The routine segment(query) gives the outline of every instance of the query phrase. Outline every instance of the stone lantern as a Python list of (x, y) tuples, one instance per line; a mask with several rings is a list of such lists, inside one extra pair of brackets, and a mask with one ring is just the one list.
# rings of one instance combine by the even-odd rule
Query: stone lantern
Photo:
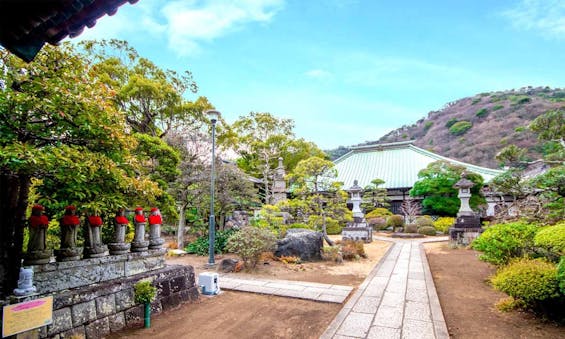
[(349, 188), (348, 192), (349, 192), (351, 196), (349, 201), (352, 203), (353, 222), (347, 223), (346, 227), (342, 229), (342, 240), (362, 240), (368, 243), (372, 241), (372, 227), (368, 226), (363, 213), (360, 207), (362, 200), (361, 196), (363, 189), (358, 185), (358, 181), (354, 180), (353, 186)]
[(349, 192), (351, 196), (350, 200), (353, 206), (352, 210), (354, 219), (355, 218), (360, 218), (360, 219), (364, 218), (364, 215), (360, 207), (360, 205), (362, 201), (361, 194), (364, 190), (358, 185), (358, 181), (354, 179), (354, 183), (353, 186), (349, 188), (348, 192)]
[(460, 208), (457, 214), (457, 218), (455, 224), (449, 229), (450, 243), (451, 245), (464, 246), (468, 245), (477, 237), (482, 233), (480, 218), (471, 208), (469, 202), (472, 195), (471, 188), (475, 185), (471, 180), (467, 179), (467, 173), (463, 172), (460, 179), (453, 187), (458, 189), (458, 197), (461, 203)]
[(467, 179), (467, 174), (468, 173), (464, 172), (461, 174), (461, 178), (453, 187), (458, 189), (458, 197), (461, 203), (460, 208), (457, 214), (458, 217), (463, 216), (473, 216), (475, 215), (470, 206), (469, 203), (471, 196), (471, 188), (475, 185), (471, 180)]

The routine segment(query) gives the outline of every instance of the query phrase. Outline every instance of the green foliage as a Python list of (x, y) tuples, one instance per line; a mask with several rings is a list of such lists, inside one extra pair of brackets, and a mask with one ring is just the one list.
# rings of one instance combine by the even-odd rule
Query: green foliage
[(229, 251), (238, 255), (243, 261), (244, 265), (247, 269), (251, 269), (255, 268), (263, 252), (270, 251), (274, 249), (276, 238), (269, 230), (253, 227), (245, 227), (239, 232), (232, 234), (228, 239), (226, 247)]
[(417, 227), (432, 226), (433, 226), (433, 219), (428, 215), (423, 215), (425, 216), (420, 216), (416, 218), (415, 222), (417, 226)]
[(323, 249), (322, 258), (325, 260), (337, 262), (341, 262), (343, 259), (341, 252), (341, 247), (338, 245), (334, 246), (327, 246), (323, 247)]
[(538, 227), (534, 225), (522, 222), (513, 222), (515, 223), (499, 224), (488, 227), (480, 236), (473, 241), (472, 246), (475, 250), (483, 252), (479, 258), (484, 261), (499, 265), (505, 264), (513, 258), (525, 256), (531, 252), (534, 240)]
[(371, 212), (374, 208), (380, 208), (389, 206), (387, 192), (386, 188), (381, 187), (385, 182), (378, 178), (374, 178), (376, 179), (371, 180), (370, 184), (364, 187), (363, 200), (361, 204), (361, 208), (367, 212)]
[(479, 110), (474, 114), (478, 117), (483, 117), (487, 115), (488, 113), (488, 112), (487, 108), (483, 108)]
[(424, 226), (419, 228), (418, 229), (418, 233), (430, 236), (435, 236), (436, 234), (436, 230), (434, 227), (430, 226)]
[(468, 121), (459, 121), (455, 123), (449, 128), (449, 132), (453, 135), (457, 136), (461, 135), (465, 133), (472, 127), (472, 123)]
[[(185, 249), (187, 253), (205, 256), (209, 254), (209, 236), (205, 235), (197, 238), (196, 240), (188, 244)], [(225, 229), (227, 230), (216, 231), (214, 241), (214, 253), (226, 253), (226, 244), (230, 236), (240, 231), (236, 229)]]
[(480, 102), (481, 100), (481, 98), (474, 98), (471, 103), (473, 105), (474, 105)]
[(534, 246), (541, 247), (559, 257), (565, 255), (565, 222), (554, 226), (550, 226), (540, 229), (537, 233), (534, 238)]
[(565, 256), (562, 256), (557, 267), (557, 276), (559, 287), (561, 294), (565, 295)]
[(449, 229), (449, 228), (453, 226), (455, 222), (455, 218), (451, 217), (441, 217), (434, 221), (433, 224), (434, 228), (438, 231), (442, 232), (443, 234), (447, 234)]
[[(464, 171), (464, 167), (456, 165), (443, 161), (438, 161), (429, 164), (425, 169), (421, 170), (418, 174), (419, 179), (410, 191), (411, 197), (423, 196), (422, 206), (424, 207), (424, 212), (430, 214), (453, 216), (459, 211), (460, 201), (457, 197), (458, 191), (453, 186), (460, 178), (461, 173)], [(470, 206), (474, 208), (483, 203), (485, 203), (485, 199), (481, 195), (481, 190), (483, 186), (483, 180), (481, 176), (475, 173), (468, 173), (467, 178), (475, 184), (471, 189), (472, 195), (470, 201)]]
[(424, 125), (424, 131), (427, 131), (433, 126), (434, 122), (430, 121), (427, 121)]
[(310, 158), (302, 160), (297, 164), (292, 174), (288, 175), (290, 182), (294, 185), (295, 194), (299, 195), (304, 194), (311, 194), (323, 191), (331, 191), (333, 182), (337, 176), (337, 171), (333, 162), (317, 157), (310, 157)]
[(406, 233), (417, 233), (418, 231), (418, 226), (415, 224), (405, 224), (403, 232)]
[(134, 285), (134, 299), (136, 303), (146, 304), (151, 302), (155, 299), (157, 292), (157, 288), (151, 285), (151, 281), (142, 280)]
[(386, 223), (387, 227), (391, 227), (395, 228), (399, 227), (403, 227), (405, 223), (404, 217), (400, 215), (392, 215), (387, 218), (387, 222)]
[(450, 128), (451, 127), (456, 123), (459, 121), (455, 118), (450, 118), (452, 119), (449, 119), (445, 125), (446, 128)]
[(496, 105), (492, 107), (492, 111), (496, 111), (504, 108), (504, 106), (502, 105)]
[(392, 215), (392, 212), (385, 208), (375, 208), (375, 209), (365, 215), (365, 218), (368, 219), (378, 217), (388, 216)]
[(557, 297), (559, 295), (558, 291), (557, 270), (556, 266), (550, 263), (540, 260), (523, 258), (512, 262), (507, 266), (501, 268), (491, 280), (492, 283), (495, 288), (517, 299), (523, 300), (527, 304), (531, 304), (548, 299)]

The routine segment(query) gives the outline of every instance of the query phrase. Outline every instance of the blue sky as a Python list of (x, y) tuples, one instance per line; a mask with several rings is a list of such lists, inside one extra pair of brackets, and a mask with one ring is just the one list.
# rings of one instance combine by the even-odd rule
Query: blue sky
[(79, 39), (117, 38), (129, 41), (140, 53), (164, 68), (192, 71), (199, 88), (197, 95), (207, 96), (229, 123), (251, 111), (266, 112), (294, 120), (296, 134), (326, 149), (377, 139), (389, 131), (406, 124), (411, 124), (451, 101), (482, 92), (533, 86), (565, 87), (565, 0), (476, 0), (458, 1), (310, 0), (186, 0), (182, 1), (140, 0), (136, 5), (123, 5), (114, 16), (101, 18), (95, 28), (84, 32)]

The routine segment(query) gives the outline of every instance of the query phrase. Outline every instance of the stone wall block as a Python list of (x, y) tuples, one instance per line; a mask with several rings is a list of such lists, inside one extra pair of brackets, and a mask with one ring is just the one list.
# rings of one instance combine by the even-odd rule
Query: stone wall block
[(94, 300), (86, 302), (77, 304), (72, 306), (71, 311), (72, 309), (72, 323), (74, 326), (78, 326), (94, 320), (96, 319), (96, 305)]
[(120, 291), (115, 294), (116, 310), (119, 312), (134, 306), (134, 292), (133, 288), (127, 288), (127, 289)]
[(166, 297), (161, 298), (161, 303), (163, 311), (167, 311), (171, 310), (180, 306), (181, 300), (181, 298), (180, 293), (176, 293), (170, 295)]
[(164, 267), (165, 263), (164, 258), (160, 257), (146, 257), (141, 260), (131, 261), (125, 262), (125, 276), (131, 276), (149, 271), (158, 269)]
[(126, 326), (129, 327), (134, 327), (138, 325), (143, 323), (144, 311), (143, 305), (138, 305), (136, 306), (131, 308), (125, 311), (124, 316), (125, 314), (125, 318)]
[(87, 339), (96, 338), (96, 339), (101, 338), (109, 334), (110, 333), (109, 322), (108, 317), (104, 318), (102, 318), (95, 321), (85, 326), (86, 337)]
[(200, 293), (199, 292), (198, 287), (194, 286), (189, 289), (188, 290), (188, 294), (189, 300), (190, 302), (194, 302), (198, 301), (200, 297)]
[(85, 326), (80, 326), (64, 332), (60, 334), (60, 337), (63, 338), (83, 339), (86, 338)]
[(176, 293), (182, 290), (183, 290), (187, 289), (188, 281), (187, 276), (184, 275), (179, 277), (174, 278), (170, 281), (171, 289), (171, 293)]
[(53, 311), (53, 323), (47, 327), (47, 335), (50, 336), (54, 334), (59, 333), (71, 329), (73, 325), (71, 309), (70, 307), (65, 308)]
[(109, 294), (111, 295), (103, 296), (99, 297), (95, 299), (96, 303), (96, 309), (97, 317), (100, 318), (112, 314), (116, 313), (116, 306), (115, 295), (113, 294)]
[(158, 289), (158, 296), (161, 297), (165, 297), (170, 295), (171, 294), (171, 290), (170, 285), (171, 287), (171, 281), (167, 280), (159, 282), (158, 282), (155, 287)]
[(123, 312), (119, 312), (119, 313), (112, 315), (108, 317), (110, 331), (113, 332), (119, 331), (121, 330), (125, 327), (126, 323), (125, 318), (125, 313)]

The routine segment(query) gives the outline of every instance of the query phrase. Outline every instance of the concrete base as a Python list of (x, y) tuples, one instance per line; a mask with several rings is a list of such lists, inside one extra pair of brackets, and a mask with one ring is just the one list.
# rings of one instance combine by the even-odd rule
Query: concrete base
[(361, 227), (353, 226), (355, 227), (346, 227), (342, 229), (341, 235), (343, 240), (362, 240), (367, 243), (372, 242), (372, 236), (373, 228), (369, 226)]

